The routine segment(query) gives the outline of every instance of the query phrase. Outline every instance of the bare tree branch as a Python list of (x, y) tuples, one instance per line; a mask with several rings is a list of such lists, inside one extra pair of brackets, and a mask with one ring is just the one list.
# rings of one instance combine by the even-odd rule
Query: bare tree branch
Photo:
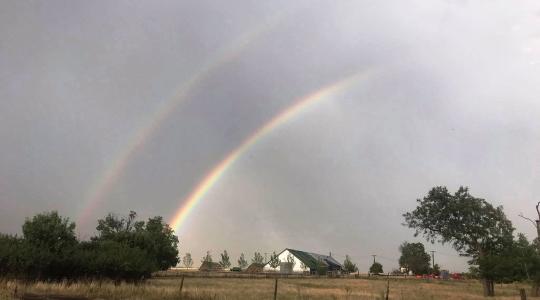
[[(535, 228), (536, 228), (536, 222), (529, 218), (524, 216), (521, 212), (518, 216), (526, 220), (527, 220), (532, 223)], [(538, 210), (538, 205), (537, 208)]]

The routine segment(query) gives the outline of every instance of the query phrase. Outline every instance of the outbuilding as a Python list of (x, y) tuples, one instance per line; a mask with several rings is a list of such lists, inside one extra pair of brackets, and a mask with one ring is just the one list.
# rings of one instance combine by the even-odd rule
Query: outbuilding
[(279, 266), (275, 269), (270, 266), (270, 261), (264, 265), (264, 271), (276, 271), (287, 274), (308, 272), (312, 274), (331, 272), (334, 273), (341, 273), (343, 266), (330, 255), (326, 255), (310, 252), (286, 248), (278, 254)]

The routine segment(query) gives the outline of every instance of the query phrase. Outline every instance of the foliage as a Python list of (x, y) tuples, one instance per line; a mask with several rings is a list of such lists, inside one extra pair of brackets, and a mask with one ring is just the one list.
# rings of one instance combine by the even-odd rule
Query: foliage
[(441, 272), (440, 267), (438, 264), (434, 264), (432, 268), (431, 266), (428, 270), (429, 273), (434, 275), (439, 276)]
[(82, 243), (80, 254), (81, 258), (88, 262), (85, 266), (85, 274), (91, 274), (96, 277), (104, 277), (118, 280), (123, 279), (136, 280), (150, 277), (151, 273), (158, 270), (155, 260), (149, 258), (148, 252), (137, 247), (131, 247), (127, 244), (111, 240), (104, 240), (90, 243)]
[(213, 261), (210, 251), (207, 251), (206, 255), (202, 258), (201, 263), (209, 262), (208, 263), (214, 262)]
[(328, 267), (327, 264), (322, 261), (322, 259), (318, 259), (316, 265), (316, 270), (318, 275), (326, 275), (328, 271)]
[[(501, 206), (494, 207), (484, 199), (474, 197), (470, 195), (467, 188), (461, 186), (452, 196), (445, 187), (433, 187), (423, 199), (417, 199), (418, 205), (415, 210), (404, 214), (405, 224), (410, 228), (415, 229), (415, 236), (421, 234), (430, 242), (450, 243), (461, 255), (471, 257), (470, 264), (484, 264), (486, 270), (495, 274), (501, 274), (492, 267), (495, 260), (502, 261), (494, 257), (503, 257), (513, 242), (513, 228), (511, 223), (506, 217)], [(494, 296), (493, 278), (481, 270), (480, 274), (484, 279), (484, 290), (486, 296)]]
[(246, 268), (248, 264), (248, 263), (245, 258), (244, 253), (241, 253), (241, 254), (238, 260), (238, 266), (242, 269)]
[(21, 267), (23, 264), (23, 259), (22, 255), (23, 251), (24, 241), (22, 238), (15, 236), (0, 234), (0, 274), (6, 275), (10, 275), (14, 276), (18, 275), (22, 272)]
[(56, 211), (53, 211), (35, 215), (32, 219), (26, 219), (22, 227), (23, 235), (23, 242), (21, 252), (23, 260), (22, 271), (29, 277), (38, 279), (51, 278), (60, 278), (66, 275), (72, 276), (75, 268), (74, 263), (75, 253), (78, 242), (75, 235), (75, 223), (69, 221), (69, 219), (60, 217)]
[(358, 270), (357, 266), (352, 261), (349, 256), (350, 255), (346, 255), (345, 259), (343, 264), (345, 272), (352, 273), (357, 272)]
[(288, 263), (290, 263), (292, 267), (293, 270), (295, 265), (296, 265), (296, 261), (293, 255), (289, 253), (287, 256), (287, 258), (286, 258)]
[(513, 228), (511, 223), (506, 217), (501, 206), (495, 208), (485, 200), (471, 196), (466, 187), (460, 187), (455, 194), (451, 195), (445, 187), (435, 187), (422, 199), (417, 199), (418, 205), (414, 211), (404, 214), (405, 220), (405, 225), (416, 230), (415, 235), (423, 234), (429, 242), (451, 243), (454, 248), (462, 254), (473, 258), (473, 262), (480, 256), (499, 251), (512, 241)]
[(0, 272), (4, 275), (22, 277), (32, 280), (59, 280), (65, 278), (73, 279), (78, 277), (91, 278), (103, 278), (137, 280), (148, 277), (153, 272), (166, 269), (178, 263), (177, 250), (178, 239), (168, 225), (163, 222), (161, 217), (150, 218), (147, 222), (135, 221), (136, 213), (132, 211), (128, 218), (120, 218), (110, 214), (105, 218), (98, 221), (98, 234), (89, 241), (78, 241), (75, 235), (75, 224), (68, 219), (60, 217), (56, 211), (39, 214), (26, 220), (22, 227), (23, 234), (22, 238), (0, 234)]
[(131, 247), (135, 247), (147, 252), (148, 256), (154, 260), (154, 264), (161, 270), (165, 270), (178, 264), (179, 260), (178, 255), (178, 238), (174, 235), (174, 231), (170, 228), (168, 224), (164, 223), (162, 217), (149, 218), (147, 222), (141, 221), (135, 221), (136, 213), (131, 211), (128, 218), (121, 218), (112, 214), (107, 215), (105, 219), (98, 220), (98, 236), (91, 239), (94, 241), (114, 241), (127, 244)]
[(415, 274), (426, 274), (429, 272), (430, 262), (430, 258), (429, 254), (425, 250), (423, 243), (412, 243), (404, 242), (399, 248), (401, 255), (399, 259), (399, 265), (411, 271)]
[(192, 257), (190, 253), (186, 253), (182, 260), (185, 267), (187, 268), (191, 268), (193, 266), (193, 262)]
[(221, 267), (225, 269), (229, 268), (231, 264), (229, 256), (226, 250), (224, 250), (224, 251), (221, 255), (221, 259), (220, 263)]
[(376, 274), (380, 274), (384, 273), (382, 264), (378, 263), (379, 262), (374, 262), (371, 266), (369, 270), (369, 273)]
[(255, 252), (254, 255), (254, 257), (252, 259), (252, 263), (261, 264), (265, 263), (264, 262), (264, 258), (259, 252)]
[(280, 266), (281, 261), (280, 261), (279, 257), (276, 253), (275, 250), (271, 255), (270, 257), (269, 264), (273, 269), (275, 269)]

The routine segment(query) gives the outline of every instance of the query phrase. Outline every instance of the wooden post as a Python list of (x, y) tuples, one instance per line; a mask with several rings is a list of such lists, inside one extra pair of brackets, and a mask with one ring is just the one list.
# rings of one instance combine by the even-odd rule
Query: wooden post
[(385, 300), (389, 300), (389, 287), (390, 283), (389, 279), (389, 275), (388, 273), (387, 282), (387, 286)]
[(184, 279), (185, 275), (182, 275), (181, 279), (180, 288), (180, 295), (182, 292), (184, 281)]
[(274, 294), (274, 298), (272, 299), (276, 300), (277, 298), (277, 293), (278, 283), (278, 279), (276, 276), (275, 281)]
[(521, 288), (520, 291), (520, 296), (521, 298), (519, 299), (523, 300), (527, 300), (527, 298), (526, 294), (525, 289)]

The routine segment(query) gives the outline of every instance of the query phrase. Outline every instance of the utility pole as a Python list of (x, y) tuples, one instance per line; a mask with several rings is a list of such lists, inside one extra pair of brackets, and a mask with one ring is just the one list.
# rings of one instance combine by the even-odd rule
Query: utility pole
[(432, 267), (433, 271), (435, 269), (434, 266), (435, 266), (434, 253), (437, 252), (433, 250), (431, 251), (430, 251), (432, 255)]
[(538, 207), (540, 206), (540, 202), (539, 201), (536, 205), (536, 211), (538, 214), (538, 219), (536, 219), (536, 233), (538, 236), (538, 240), (540, 240), (540, 209)]
[(376, 255), (372, 255), (373, 257), (373, 262), (375, 265), (376, 259)]

